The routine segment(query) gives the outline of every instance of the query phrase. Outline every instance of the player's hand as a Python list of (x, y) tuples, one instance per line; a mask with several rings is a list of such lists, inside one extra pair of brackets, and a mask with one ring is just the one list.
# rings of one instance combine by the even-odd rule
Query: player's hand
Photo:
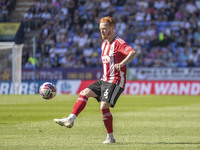
[(118, 64), (115, 64), (114, 66), (117, 71), (120, 71), (122, 66), (119, 62)]

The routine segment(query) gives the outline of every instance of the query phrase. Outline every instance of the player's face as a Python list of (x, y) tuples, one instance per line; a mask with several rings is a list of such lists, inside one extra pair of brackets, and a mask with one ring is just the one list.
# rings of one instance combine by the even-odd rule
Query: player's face
[(103, 40), (106, 40), (110, 37), (112, 29), (107, 23), (100, 23), (100, 32)]

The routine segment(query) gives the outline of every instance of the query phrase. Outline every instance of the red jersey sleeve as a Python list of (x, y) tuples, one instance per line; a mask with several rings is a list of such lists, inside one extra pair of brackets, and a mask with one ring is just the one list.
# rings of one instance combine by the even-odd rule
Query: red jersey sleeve
[(122, 44), (119, 48), (119, 51), (124, 54), (127, 55), (132, 51), (135, 51), (131, 46), (126, 43)]
[(118, 49), (118, 53), (119, 52), (127, 56), (131, 51), (136, 51), (122, 39), (120, 38), (116, 38), (117, 43), (118, 47), (117, 45)]

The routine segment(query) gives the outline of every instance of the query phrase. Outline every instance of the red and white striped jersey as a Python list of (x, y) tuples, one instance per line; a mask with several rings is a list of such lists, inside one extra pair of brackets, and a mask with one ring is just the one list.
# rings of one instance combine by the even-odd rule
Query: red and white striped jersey
[(121, 71), (117, 71), (114, 67), (115, 64), (119, 63), (126, 58), (130, 51), (134, 51), (135, 50), (122, 39), (118, 37), (114, 37), (113, 41), (108, 44), (106, 40), (103, 42), (101, 46), (102, 52), (101, 56), (103, 65), (103, 76), (101, 80), (106, 81), (104, 82), (114, 83), (118, 85), (123, 88), (125, 87), (126, 79), (126, 65), (121, 68)]

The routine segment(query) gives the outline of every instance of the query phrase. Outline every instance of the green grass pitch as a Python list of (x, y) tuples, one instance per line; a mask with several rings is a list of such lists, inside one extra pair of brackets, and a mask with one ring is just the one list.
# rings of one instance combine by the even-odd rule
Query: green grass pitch
[(114, 134), (117, 143), (115, 144), (106, 145), (102, 144), (106, 137), (106, 131), (104, 127), (101, 114), (99, 109), (100, 105), (95, 99), (90, 98), (86, 107), (76, 120), (73, 128), (69, 129), (58, 125), (53, 122), (53, 118), (60, 118), (69, 115), (76, 100), (79, 95), (73, 95), (57, 96), (50, 101), (42, 99), (39, 95), (24, 95), (20, 96), (8, 95), (0, 95), (0, 150), (71, 150), (75, 149), (80, 150), (143, 150), (191, 150), (200, 149), (200, 96), (128, 96), (122, 95), (119, 99), (115, 108), (111, 109), (114, 119)]

